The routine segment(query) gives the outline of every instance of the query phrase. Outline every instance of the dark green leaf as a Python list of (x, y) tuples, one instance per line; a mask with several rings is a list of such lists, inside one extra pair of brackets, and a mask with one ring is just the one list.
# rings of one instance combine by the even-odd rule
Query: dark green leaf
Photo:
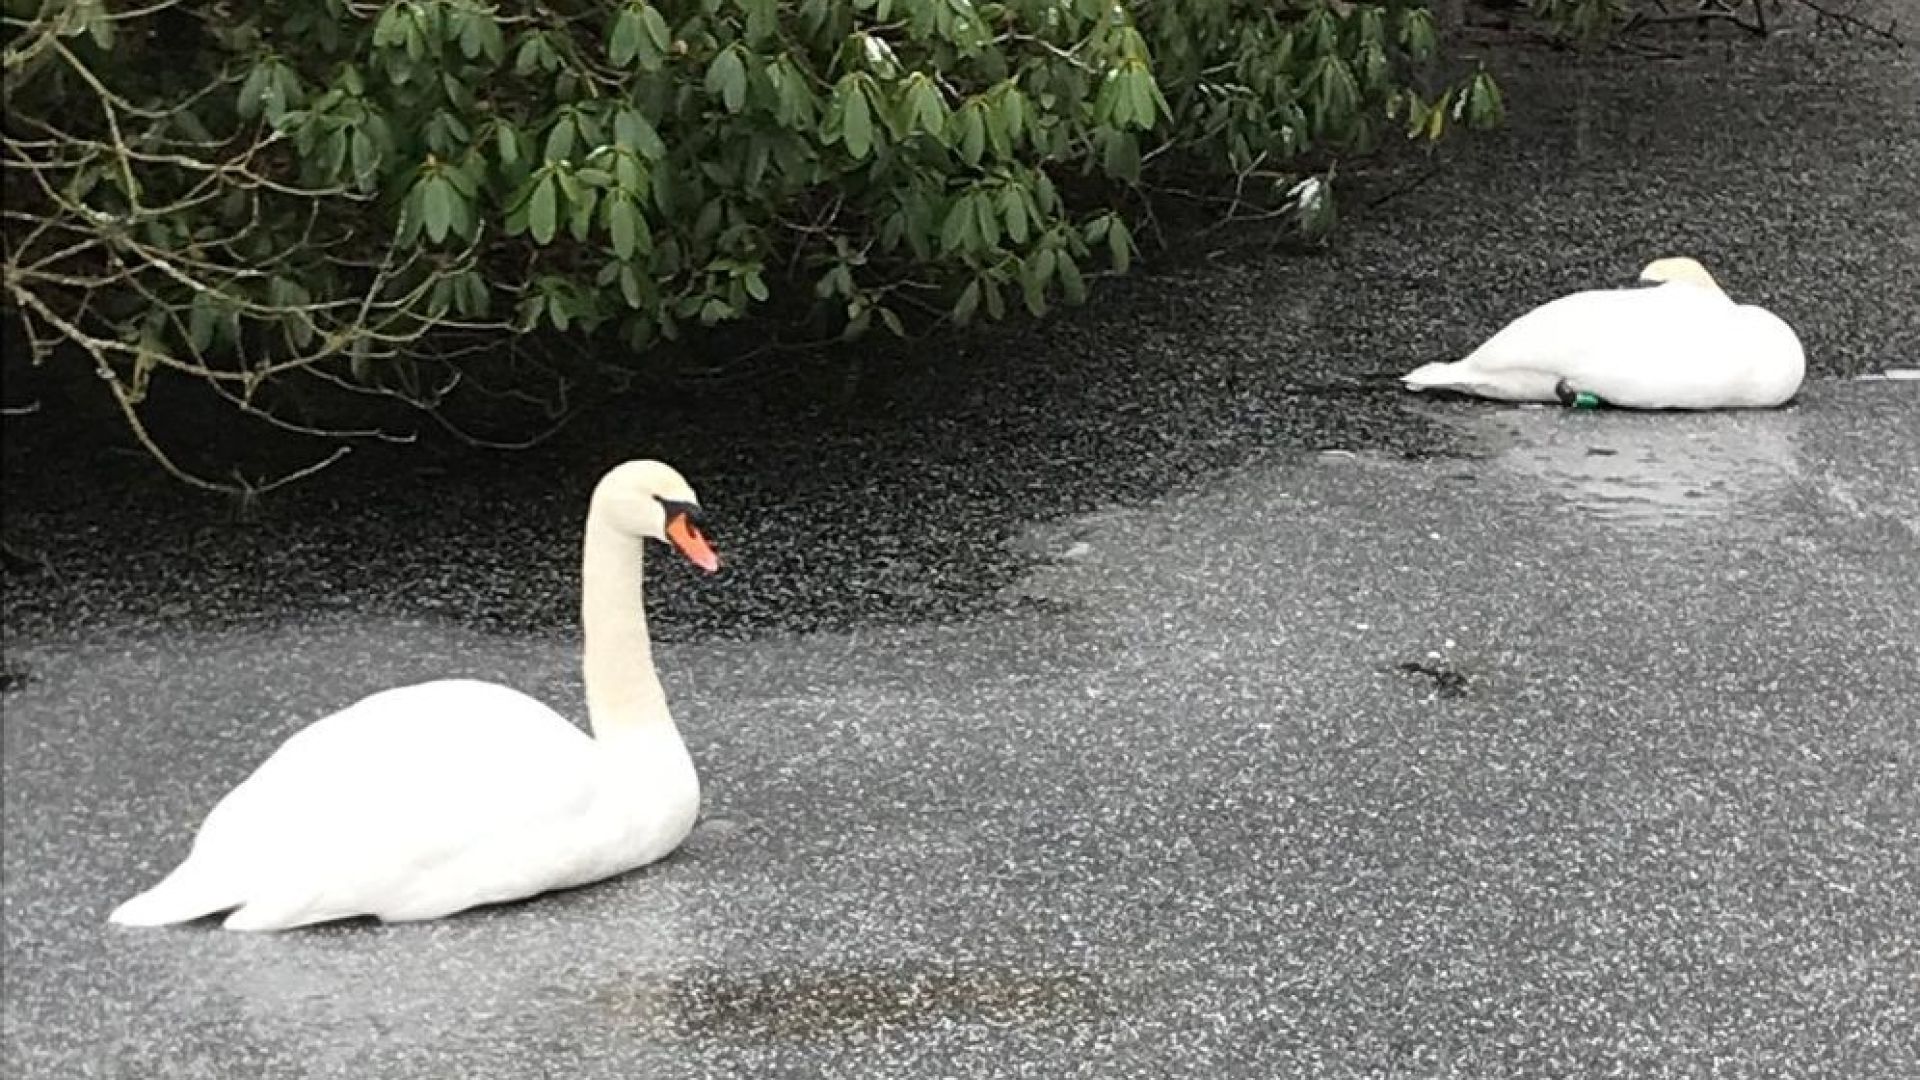
[(404, 44), (410, 21), (408, 13), (402, 5), (394, 4), (384, 8), (375, 23), (372, 38), (374, 46), (382, 48), (398, 46)]
[(857, 160), (863, 160), (871, 150), (873, 133), (869, 104), (865, 93), (856, 77), (841, 81), (848, 91), (845, 99), (842, 132), (845, 145), (850, 155)]
[(1140, 155), (1137, 141), (1132, 133), (1118, 130), (1111, 130), (1106, 133), (1106, 142), (1104, 156), (1104, 166), (1107, 176), (1137, 184), (1140, 174)]
[(1126, 224), (1119, 218), (1115, 216), (1107, 233), (1107, 240), (1110, 259), (1113, 267), (1117, 272), (1123, 274), (1128, 271), (1133, 250), (1132, 240)]
[(435, 243), (443, 241), (449, 233), (454, 217), (454, 201), (459, 197), (450, 184), (438, 176), (431, 176), (421, 181), (422, 218), (427, 235)]
[(1084, 302), (1087, 294), (1084, 280), (1077, 265), (1065, 251), (1058, 253), (1056, 269), (1066, 297), (1070, 303), (1077, 304)]
[(607, 210), (608, 225), (614, 252), (623, 261), (631, 258), (635, 250), (638, 209), (629, 197), (624, 194), (618, 194), (608, 199)]
[(654, 127), (643, 113), (634, 108), (625, 108), (616, 114), (614, 127), (616, 144), (634, 150), (650, 161), (659, 161), (666, 157), (667, 149)]
[(989, 144), (997, 156), (1004, 160), (1012, 157), (1012, 144), (1003, 113), (982, 103), (981, 110)]
[(1029, 312), (1036, 317), (1044, 316), (1047, 309), (1044, 284), (1037, 272), (1037, 259), (1022, 263), (1021, 282), (1023, 300)]
[(558, 225), (557, 185), (553, 176), (549, 174), (537, 181), (528, 204), (528, 224), (534, 238), (541, 246), (549, 243), (555, 235)]
[(1469, 92), (1469, 124), (1475, 128), (1486, 129), (1498, 126), (1504, 120), (1504, 107), (1499, 87), (1491, 75), (1483, 71), (1474, 75)]
[(967, 285), (958, 298), (952, 310), (952, 317), (956, 323), (963, 325), (969, 322), (979, 305), (981, 298), (981, 282), (977, 277)]
[(1001, 209), (1005, 222), (1007, 235), (1016, 245), (1025, 245), (1028, 235), (1028, 219), (1025, 193), (1023, 188), (1010, 184), (1002, 190)]
[(1122, 70), (1115, 69), (1107, 72), (1100, 80), (1100, 86), (1093, 105), (1093, 117), (1095, 125), (1112, 128), (1125, 128), (1132, 122), (1130, 97), (1124, 91)]
[(569, 231), (576, 242), (585, 242), (591, 231), (594, 212), (598, 205), (599, 191), (593, 188), (573, 184), (566, 191), (570, 211), (569, 220)]
[(1153, 126), (1156, 118), (1152, 75), (1143, 67), (1134, 67), (1123, 76), (1124, 91), (1128, 98), (1132, 123), (1144, 130)]
[(1019, 141), (1025, 131), (1027, 122), (1027, 103), (1025, 97), (1018, 88), (1009, 84), (1000, 96), (999, 105), (1001, 119), (1009, 139), (1015, 142)]
[(85, 24), (87, 30), (95, 45), (102, 50), (112, 49), (114, 37), (114, 26), (101, 6), (91, 6), (88, 15)]
[(694, 225), (694, 239), (703, 242), (711, 241), (720, 229), (724, 208), (722, 200), (716, 198), (708, 201), (702, 205)]
[(718, 53), (710, 64), (706, 75), (705, 84), (707, 91), (720, 97), (728, 111), (738, 113), (744, 106), (747, 87), (747, 74), (740, 48), (730, 47)]
[(944, 100), (937, 86), (922, 73), (917, 73), (909, 79), (908, 102), (913, 128), (943, 140), (946, 136), (946, 122), (948, 111)]
[(569, 109), (563, 112), (549, 132), (545, 148), (545, 159), (550, 162), (559, 162), (569, 160), (575, 145), (577, 130), (573, 112)]
[(1403, 12), (1400, 33), (1400, 42), (1416, 61), (1423, 61), (1429, 58), (1434, 51), (1435, 39), (1430, 13), (1422, 8), (1414, 7)]
[(775, 90), (777, 113), (782, 123), (790, 128), (803, 129), (812, 124), (816, 105), (805, 78), (788, 57), (783, 56), (779, 61), (767, 69), (768, 80)]
[(998, 282), (989, 278), (983, 280), (983, 299), (990, 318), (997, 321), (1005, 318), (1005, 300)]
[(647, 4), (642, 13), (642, 26), (654, 48), (660, 54), (666, 54), (671, 49), (671, 35), (664, 19), (657, 8)]
[(505, 50), (503, 33), (491, 14), (483, 11), (477, 13), (469, 20), (468, 25), (462, 36), (462, 49), (471, 60), (483, 57), (496, 64), (504, 57)]
[(514, 70), (517, 75), (526, 76), (536, 70), (539, 60), (540, 40), (536, 32), (529, 32), (523, 37), (515, 58)]
[(757, 190), (761, 188), (771, 159), (771, 151), (769, 143), (766, 138), (757, 134), (749, 140), (747, 155), (747, 163), (743, 179), (748, 187)]
[(355, 128), (351, 137), (352, 159), (356, 184), (363, 190), (371, 190), (379, 162), (379, 156), (372, 139), (364, 128)]
[(985, 248), (993, 248), (998, 246), (1001, 238), (1000, 224), (989, 194), (982, 192), (971, 198), (977, 218), (977, 230)]
[(478, 161), (470, 158), (467, 166), (447, 166), (442, 169), (440, 174), (465, 200), (472, 200), (477, 197), (478, 185), (474, 175), (468, 169), (477, 167)]
[(460, 308), (463, 314), (474, 317), (484, 316), (488, 312), (490, 305), (490, 293), (484, 280), (478, 273), (468, 272), (461, 277)]
[(941, 243), (943, 251), (951, 253), (971, 248), (971, 238), (975, 235), (975, 224), (976, 218), (973, 206), (974, 195), (968, 194), (956, 200), (947, 214), (942, 228)]
[(429, 292), (427, 311), (430, 317), (437, 319), (443, 317), (452, 304), (454, 297), (454, 286), (451, 279), (443, 278), (435, 282)]
[(638, 54), (644, 32), (640, 11), (634, 7), (630, 6), (620, 11), (615, 18), (609, 40), (608, 51), (609, 61), (616, 67), (624, 68), (630, 64)]
[(647, 186), (647, 172), (637, 157), (630, 153), (623, 153), (616, 156), (614, 164), (615, 185), (643, 197), (646, 192)]
[(264, 95), (273, 72), (271, 63), (263, 60), (255, 65), (242, 85), (236, 103), (237, 114), (244, 119), (250, 119), (260, 113)]
[(189, 309), (188, 344), (195, 353), (204, 353), (212, 344), (218, 318), (206, 293), (198, 293)]
[(976, 100), (969, 103), (954, 115), (959, 125), (958, 145), (962, 159), (969, 164), (978, 164), (984, 154), (986, 139), (986, 128), (983, 105)]
[(542, 294), (532, 294), (522, 300), (516, 313), (516, 323), (522, 330), (530, 330), (536, 327), (546, 308), (546, 297)]

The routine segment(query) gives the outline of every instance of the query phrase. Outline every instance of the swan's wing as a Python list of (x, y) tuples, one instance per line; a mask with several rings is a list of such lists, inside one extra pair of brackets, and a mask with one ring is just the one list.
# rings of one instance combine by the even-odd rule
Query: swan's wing
[(1684, 408), (1767, 407), (1780, 404), (1796, 393), (1804, 376), (1804, 352), (1790, 326), (1762, 309), (1730, 303), (1675, 303), (1648, 313), (1633, 329), (1620, 332), (1619, 339), (1606, 354), (1593, 356), (1567, 373), (1573, 387), (1591, 392), (1610, 404), (1635, 408)]
[(192, 858), (227, 877), (242, 877), (282, 892), (300, 886), (378, 888), (382, 882), (423, 872), (498, 835), (584, 814), (596, 794), (594, 744), (584, 733), (538, 701), (500, 685), (446, 680), (379, 693), (302, 729), (213, 809), (197, 837)]
[(1591, 291), (1569, 295), (1538, 306), (1508, 323), (1459, 362), (1462, 367), (1486, 374), (1551, 371), (1575, 355), (1581, 343), (1592, 339), (1618, 317), (1621, 306), (1614, 301), (1626, 295), (1625, 291)]
[(1563, 297), (1536, 308), (1507, 325), (1461, 362), (1463, 367), (1486, 374), (1533, 373), (1573, 379), (1609, 375), (1635, 382), (1677, 364), (1696, 364), (1702, 342), (1709, 341), (1735, 307), (1722, 293), (1682, 284), (1650, 288), (1587, 291)]

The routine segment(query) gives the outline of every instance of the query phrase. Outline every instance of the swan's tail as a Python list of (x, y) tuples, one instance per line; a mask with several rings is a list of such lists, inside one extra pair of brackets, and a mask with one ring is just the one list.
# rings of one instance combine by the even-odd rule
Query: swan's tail
[(190, 863), (184, 864), (155, 886), (119, 905), (109, 916), (109, 923), (137, 927), (154, 927), (187, 922), (236, 907), (244, 900), (229, 887), (193, 868)]
[(1400, 377), (1402, 384), (1412, 390), (1435, 389), (1462, 389), (1468, 385), (1454, 362), (1435, 362), (1425, 364)]

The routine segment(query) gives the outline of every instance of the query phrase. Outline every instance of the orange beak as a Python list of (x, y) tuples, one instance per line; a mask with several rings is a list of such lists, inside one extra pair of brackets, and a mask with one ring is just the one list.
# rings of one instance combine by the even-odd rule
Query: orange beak
[(666, 534), (673, 546), (691, 562), (706, 572), (711, 573), (719, 570), (719, 559), (706, 538), (684, 511), (669, 516), (666, 526)]

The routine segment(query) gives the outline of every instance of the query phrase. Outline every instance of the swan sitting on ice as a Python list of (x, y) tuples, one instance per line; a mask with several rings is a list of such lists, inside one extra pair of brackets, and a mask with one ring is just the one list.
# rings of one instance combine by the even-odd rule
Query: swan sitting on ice
[(1657, 259), (1639, 274), (1643, 287), (1579, 292), (1544, 304), (1514, 320), (1461, 361), (1424, 364), (1401, 378), (1412, 390), (1442, 390), (1505, 401), (1553, 402), (1641, 409), (1771, 408), (1784, 404), (1798, 392), (1805, 373), (1804, 350), (1794, 331), (1781, 318), (1759, 307), (1734, 303), (1699, 262), (1685, 257)]
[(317, 721), (291, 737), (208, 814), (185, 861), (156, 886), (118, 906), (109, 921), (131, 927), (175, 924), (226, 911), (229, 930), (276, 930), (367, 914), (388, 921), (420, 920), (600, 880), (660, 859), (680, 845), (695, 824), (700, 796), (695, 768), (671, 716), (655, 669), (642, 594), (644, 541), (663, 540), (707, 572), (718, 569), (718, 559), (695, 523), (698, 499), (679, 473), (658, 461), (631, 461), (613, 468), (596, 486), (585, 525), (582, 585), (585, 687), (592, 737), (537, 700), (503, 685), (469, 680), (436, 681), (384, 691)]

